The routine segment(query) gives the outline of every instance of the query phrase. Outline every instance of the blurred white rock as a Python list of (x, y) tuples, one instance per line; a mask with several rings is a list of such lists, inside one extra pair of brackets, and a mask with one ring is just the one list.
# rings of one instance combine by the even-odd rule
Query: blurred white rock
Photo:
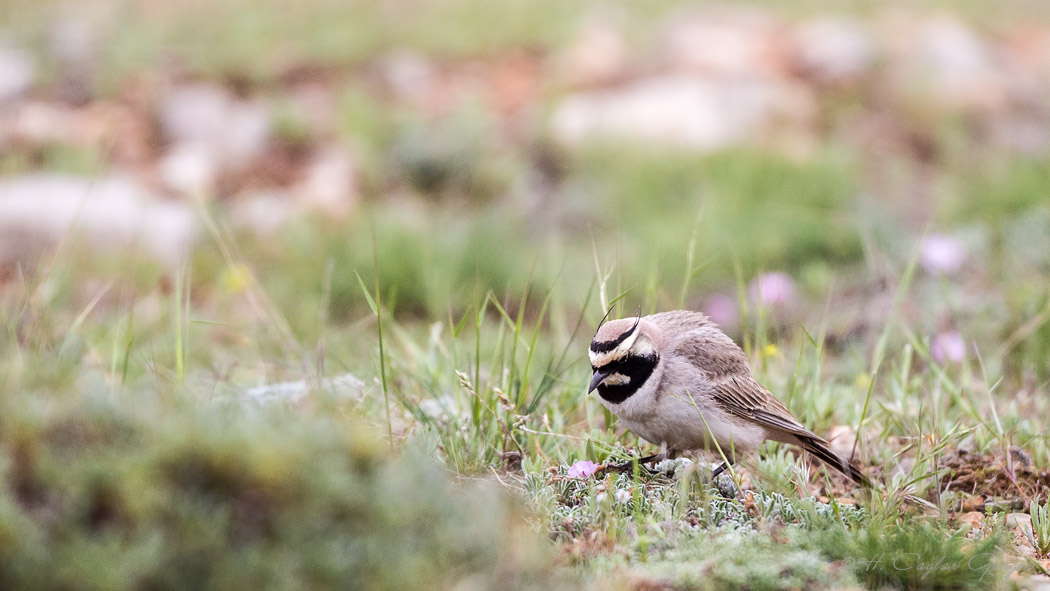
[(31, 144), (70, 143), (70, 135), (74, 133), (77, 126), (71, 107), (32, 100), (24, 100), (12, 103), (0, 110), (0, 148), (16, 141)]
[(1001, 56), (1016, 72), (1027, 74), (1027, 76), (1012, 76), (1010, 82), (1014, 83), (1037, 82), (1044, 87), (1050, 79), (1050, 28), (1029, 24), (1018, 24), (1005, 32), (1005, 37), (999, 47), (1001, 51)]
[(196, 219), (190, 208), (184, 203), (156, 199), (142, 186), (129, 178), (117, 176), (94, 178), (48, 173), (36, 173), (0, 180), (0, 260), (20, 260), (33, 254), (22, 250), (24, 242), (51, 246), (56, 245), (69, 233), (84, 238), (88, 247), (94, 252), (132, 248), (167, 264), (177, 264), (188, 252), (196, 237)]
[(211, 140), (219, 134), (226, 121), (230, 106), (234, 99), (221, 87), (209, 84), (198, 84), (175, 89), (168, 93), (160, 107), (160, 118), (163, 130), (167, 137), (174, 140), (191, 141)]
[(820, 17), (805, 22), (794, 28), (793, 39), (796, 59), (801, 70), (807, 75), (823, 84), (837, 84), (855, 81), (868, 72), (873, 65), (877, 54), (874, 42), (870, 33), (863, 23), (856, 19), (841, 17)]
[(0, 44), (0, 102), (11, 100), (19, 97), (31, 87), (35, 78), (35, 69), (33, 61), (29, 54), (21, 50)]
[(432, 419), (444, 422), (457, 420), (463, 418), (469, 414), (469, 409), (460, 408), (455, 398), (447, 395), (437, 398), (426, 398), (420, 401), (418, 406), (419, 410)]
[(617, 80), (627, 71), (627, 57), (628, 49), (619, 28), (608, 22), (595, 22), (585, 26), (576, 40), (560, 55), (556, 59), (556, 66), (559, 76), (571, 85), (582, 86), (591, 86), (604, 84)]
[(1050, 122), (1044, 114), (1025, 112), (1012, 112), (995, 113), (988, 117), (988, 133), (989, 139), (995, 146), (1017, 151), (1032, 157), (1045, 157), (1050, 150)]
[(234, 226), (246, 229), (258, 235), (266, 235), (274, 232), (301, 212), (301, 208), (297, 205), (294, 199), (284, 191), (275, 190), (239, 195), (230, 201), (228, 212), (230, 219)]
[(338, 125), (337, 114), (341, 108), (337, 105), (340, 95), (322, 84), (300, 84), (289, 90), (287, 107), (295, 120), (304, 124), (309, 131), (320, 135)]
[(330, 378), (322, 379), (318, 385), (305, 380), (261, 385), (244, 390), (242, 398), (248, 401), (262, 404), (271, 403), (298, 403), (302, 401), (313, 391), (319, 390), (334, 398), (354, 400), (360, 399), (364, 394), (364, 383), (354, 375), (348, 373)]
[(10, 118), (0, 131), (5, 136), (9, 134), (18, 140), (36, 144), (58, 143), (72, 144), (79, 125), (73, 109), (66, 105), (39, 101), (24, 101), (12, 106), (7, 114)]
[(379, 72), (385, 82), (401, 99), (418, 102), (430, 91), (431, 87), (438, 77), (434, 67), (428, 59), (418, 53), (407, 50), (397, 50), (384, 57), (379, 64)]
[(918, 18), (898, 15), (882, 23), (882, 43), (887, 47), (889, 60), (885, 69), (894, 80), (898, 91), (936, 101), (938, 106), (962, 110), (992, 111), (1006, 108), (1008, 97), (999, 59), (993, 47), (957, 18), (946, 15), (930, 18)]
[(293, 192), (300, 202), (309, 210), (318, 211), (336, 219), (344, 219), (353, 212), (358, 198), (358, 181), (354, 156), (348, 149), (338, 146), (328, 146), (320, 150), (306, 167), (303, 180), (295, 186)]
[(769, 15), (760, 11), (736, 8), (716, 8), (694, 11), (679, 15), (663, 34), (664, 46), (662, 52), (673, 69), (694, 73), (727, 75), (741, 77), (776, 77), (788, 71), (789, 59), (783, 25)]
[(1001, 83), (994, 54), (986, 42), (959, 20), (952, 18), (940, 18), (928, 22), (921, 34), (924, 64), (934, 76), (933, 82), (938, 85), (939, 95), (946, 101), (966, 106), (973, 105), (994, 108), (1002, 105)]
[(343, 147), (332, 145), (320, 150), (305, 167), (303, 179), (289, 188), (254, 191), (241, 194), (229, 202), (228, 211), (232, 224), (260, 235), (270, 234), (289, 222), (308, 213), (320, 213), (329, 218), (341, 220), (351, 215), (356, 207), (359, 195), (356, 166), (352, 152)]
[(239, 100), (221, 86), (201, 83), (180, 87), (167, 94), (159, 108), (159, 117), (164, 137), (176, 143), (188, 142), (207, 147), (215, 155), (222, 166), (235, 168), (244, 165), (263, 151), (271, 135), (271, 123), (269, 111), (262, 102)]
[(167, 188), (180, 195), (195, 198), (204, 198), (212, 195), (219, 173), (217, 157), (208, 146), (198, 142), (186, 141), (175, 144), (161, 156), (157, 164), (160, 179)]
[(100, 46), (100, 36), (104, 26), (101, 21), (106, 17), (87, 10), (79, 10), (74, 14), (67, 12), (54, 20), (49, 29), (47, 43), (52, 55), (64, 64), (71, 65), (88, 66), (94, 61)]
[(715, 150), (737, 144), (795, 134), (808, 135), (816, 109), (815, 99), (810, 91), (800, 85), (771, 80), (731, 78), (704, 78), (682, 75), (670, 75), (638, 80), (626, 87), (569, 95), (556, 108), (552, 118), (553, 133), (560, 140), (571, 145), (597, 139), (632, 138), (705, 150)]

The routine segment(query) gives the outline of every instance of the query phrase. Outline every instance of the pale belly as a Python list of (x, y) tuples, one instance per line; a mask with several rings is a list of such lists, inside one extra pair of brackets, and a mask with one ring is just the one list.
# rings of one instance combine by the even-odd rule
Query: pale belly
[(614, 404), (609, 407), (619, 417), (622, 424), (639, 436), (656, 445), (666, 445), (668, 449), (679, 451), (703, 449), (717, 451), (719, 447), (728, 458), (753, 452), (765, 439), (764, 429), (759, 426), (733, 421), (716, 409), (706, 408), (701, 404), (693, 404), (691, 400), (680, 400), (664, 396), (655, 412), (640, 414), (618, 413)]

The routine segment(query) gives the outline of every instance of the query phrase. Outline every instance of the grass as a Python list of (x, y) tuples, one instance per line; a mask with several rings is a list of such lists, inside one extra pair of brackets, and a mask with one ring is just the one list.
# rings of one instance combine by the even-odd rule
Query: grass
[[(1027, 377), (1043, 370), (1031, 352), (1046, 345), (1041, 323), (1016, 326), (1018, 315), (963, 296), (958, 285), (914, 267), (915, 244), (877, 243), (845, 259), (822, 255), (840, 232), (846, 243), (859, 240), (829, 214), (782, 236), (790, 245), (769, 251), (745, 243), (732, 253), (709, 218), (677, 220), (654, 245), (655, 223), (629, 197), (651, 182), (671, 209), (702, 189), (704, 208), (760, 234), (776, 220), (753, 214), (772, 203), (778, 189), (807, 194), (815, 206), (847, 209), (854, 196), (836, 159), (798, 166), (753, 154), (723, 155), (710, 160), (610, 157), (616, 166), (606, 170), (583, 154), (571, 173), (591, 184), (611, 169), (610, 202), (624, 204), (624, 219), (640, 221), (645, 231), (617, 238), (619, 250), (549, 229), (562, 240), (523, 265), (519, 252), (535, 241), (527, 232), (488, 232), (476, 219), (511, 220), (500, 204), (479, 205), (468, 222), (455, 202), (423, 205), (443, 229), (435, 232), (398, 214), (403, 204), (372, 204), (349, 231), (306, 220), (265, 242), (223, 231), (222, 218), (185, 267), (167, 271), (141, 259), (98, 259), (78, 246), (75, 234), (53, 261), (8, 284), (2, 309), (4, 355), (0, 354), (6, 517), (0, 520), (13, 560), (3, 573), (11, 585), (49, 586), (80, 579), (99, 587), (131, 588), (149, 581), (170, 589), (187, 583), (176, 574), (188, 563), (197, 585), (224, 586), (223, 570), (199, 562), (248, 527), (248, 544), (223, 561), (254, 584), (293, 587), (334, 580), (358, 580), (392, 588), (435, 579), (428, 571), (503, 578), (500, 521), (477, 521), (477, 504), (504, 506), (505, 519), (520, 519), (532, 565), (509, 576), (520, 583), (574, 579), (593, 586), (663, 584), (692, 589), (881, 586), (912, 588), (1002, 587), (1012, 569), (1031, 572), (998, 529), (975, 537), (953, 520), (976, 491), (955, 486), (969, 468), (944, 462), (961, 451), (1003, 460), (1019, 445), (1038, 469), (1050, 461), (1044, 430), (1045, 398), (1023, 394)], [(747, 314), (738, 333), (759, 378), (818, 434), (844, 424), (859, 434), (855, 457), (881, 486), (876, 493), (854, 497), (842, 482), (772, 443), (721, 487), (728, 500), (683, 463), (672, 478), (642, 474), (587, 480), (566, 479), (566, 468), (577, 460), (622, 461), (648, 448), (581, 390), (588, 374), (582, 351), (608, 302), (616, 302), (613, 316), (701, 301), (713, 286), (724, 286)], [(319, 380), (347, 371), (365, 380), (363, 396), (336, 404), (319, 392), (307, 405), (248, 408), (229, 402), (247, 387), (289, 379)], [(789, 310), (757, 306), (747, 297), (746, 280), (759, 270), (757, 261), (804, 276), (818, 260), (834, 281), (801, 286), (804, 306)], [(929, 336), (940, 328), (923, 317), (947, 306), (975, 348), (961, 364), (941, 363), (931, 354)], [(406, 514), (336, 527), (346, 497), (406, 500)], [(390, 548), (403, 546), (413, 518), (435, 524), (417, 545), (419, 567), (402, 572), (382, 562)], [(873, 327), (844, 330), (835, 318), (856, 299), (861, 306), (887, 298), (899, 302)], [(979, 293), (1002, 302), (1047, 296), (1033, 282), (997, 283), (1006, 277), (987, 270)], [(869, 291), (862, 276), (834, 271), (875, 256), (888, 261), (888, 286)], [(394, 481), (338, 463), (359, 453), (338, 437), (367, 432), (366, 458)], [(496, 497), (459, 501), (459, 477), (504, 483)], [(1015, 466), (1018, 487), (986, 491), (989, 503), (1039, 495)], [(376, 544), (373, 566), (343, 564), (356, 544)], [(464, 526), (487, 550), (467, 560), (458, 541)], [(43, 549), (67, 557), (68, 568), (40, 574)], [(695, 237), (691, 252), (666, 253), (675, 235)], [(930, 500), (939, 508), (932, 515), (908, 503), (909, 494)], [(277, 520), (289, 529), (262, 530), (243, 519)], [(932, 563), (963, 565), (977, 559), (981, 568), (919, 569)], [(124, 564), (113, 572), (89, 574), (99, 560)], [(1039, 549), (1046, 520), (1036, 517), (1031, 537)], [(421, 488), (447, 491), (419, 502), (410, 492)], [(904, 571), (876, 559), (907, 554)], [(98, 529), (87, 516), (97, 510), (114, 523)], [(1023, 217), (1031, 225), (1045, 213), (1038, 205)], [(1015, 342), (1004, 350), (995, 335), (1013, 334)], [(241, 507), (262, 493), (262, 506)], [(1009, 245), (999, 253), (1016, 264)], [(661, 268), (645, 268), (654, 255)]]
[[(399, 498), (413, 490), (439, 488), (456, 474), (500, 482), (525, 501), (523, 532), (550, 539), (562, 555), (552, 564), (547, 543), (533, 537), (537, 578), (561, 580), (567, 571), (593, 584), (650, 580), (690, 589), (830, 587), (859, 584), (919, 588), (1003, 586), (1009, 549), (999, 536), (971, 539), (950, 520), (968, 495), (945, 487), (939, 460), (960, 447), (994, 454), (1020, 443), (1038, 467), (1050, 460), (1039, 421), (1046, 402), (1002, 397), (1014, 378), (993, 374), (994, 359), (943, 366), (931, 357), (928, 340), (901, 310), (879, 331), (885, 346), (867, 340), (859, 349), (829, 350), (827, 330), (751, 307), (757, 324), (744, 324), (758, 377), (818, 433), (847, 424), (860, 432), (856, 458), (883, 484), (878, 492), (843, 505), (833, 501), (849, 492), (781, 447), (769, 445), (760, 458), (744, 465), (728, 501), (684, 463), (673, 478), (629, 475), (593, 480), (567, 480), (565, 470), (574, 460), (623, 461), (647, 445), (617, 429), (613, 418), (581, 391), (587, 372), (581, 353), (607, 301), (618, 300), (614, 316), (676, 298), (685, 278), (667, 271), (658, 283), (640, 277), (620, 293), (608, 282), (555, 278), (545, 291), (512, 268), (526, 286), (521, 293), (476, 290), (473, 303), (414, 311), (391, 303), (404, 296), (383, 284), (385, 231), (377, 230), (375, 247), (349, 287), (338, 287), (331, 257), (301, 258), (298, 266), (266, 259), (275, 251), (244, 243), (238, 250), (218, 235), (199, 246), (193, 269), (176, 272), (166, 287), (162, 270), (149, 275), (80, 259), (74, 242), (52, 265), (8, 292), (0, 381), (4, 386), (4, 436), (8, 543), (24, 570), (9, 566), (6, 580), (51, 585), (82, 578), (99, 559), (125, 564), (125, 570), (91, 576), (93, 584), (127, 589), (148, 580), (169, 588), (182, 584), (173, 565), (194, 564), (194, 582), (224, 586), (223, 569), (192, 562), (245, 529), (241, 497), (263, 494), (261, 513), (291, 529), (252, 531), (249, 544), (230, 558), (229, 569), (246, 569), (253, 584), (298, 586), (326, 580), (360, 580), (393, 587), (432, 579), (425, 568), (460, 564), (456, 527), (496, 531), (504, 527), (463, 514), (484, 501), (428, 496), (423, 521), (435, 521), (434, 539), (419, 549), (420, 566), (388, 578), (378, 549), (374, 570), (347, 571), (341, 549), (358, 544), (330, 520), (341, 498)], [(316, 379), (318, 367), (327, 376), (350, 370), (367, 381), (363, 396), (346, 404), (327, 403), (323, 394), (305, 407), (246, 408), (217, 393), (288, 378)], [(350, 527), (380, 537), (377, 548), (402, 546), (411, 516)], [(338, 439), (356, 433), (365, 458), (396, 483), (337, 463), (360, 452)], [(501, 577), (499, 543), (480, 538), (491, 550), (461, 567)], [(69, 556), (70, 567), (42, 577), (32, 566), (42, 547)], [(939, 278), (918, 274), (913, 283), (897, 279), (896, 297), (907, 303)], [(908, 573), (883, 564), (872, 570), (858, 566), (906, 548)], [(111, 273), (114, 282), (98, 292), (76, 292), (96, 272)], [(906, 494), (931, 499), (940, 509), (931, 516), (907, 505)], [(919, 570), (930, 563), (967, 564), (980, 555), (980, 569)], [(273, 297), (265, 315), (245, 313), (253, 298)], [(96, 529), (86, 516), (98, 510), (117, 525)], [(342, 316), (321, 303), (344, 300)], [(32, 503), (53, 503), (47, 511), (25, 512)], [(406, 460), (383, 451), (388, 440)], [(291, 344), (279, 335), (287, 317)], [(307, 531), (321, 536), (302, 548)], [(913, 525), (899, 524), (902, 509)]]
[[(926, 129), (943, 157), (930, 164), (928, 201), (900, 203), (900, 186), (919, 165), (898, 153), (879, 163), (905, 179), (873, 176), (862, 152), (828, 144), (802, 162), (755, 148), (701, 155), (631, 146), (589, 146), (569, 153), (536, 136), (503, 141), (499, 123), (467, 104), (436, 126), (425, 117), (350, 83), (336, 93), (337, 136), (358, 148), (363, 190), (358, 210), (348, 222), (304, 217), (263, 238), (233, 230), (222, 202), (201, 209), (203, 236), (185, 263), (168, 268), (129, 252), (100, 255), (71, 231), (61, 248), (39, 261), (0, 271), (0, 588), (452, 588), (795, 589), (802, 588), (1003, 589), (1043, 571), (1047, 550), (1047, 381), (1050, 377), (1050, 211), (1043, 197), (1047, 167), (1023, 155), (987, 154), (958, 133)], [(651, 450), (582, 389), (589, 375), (584, 350), (601, 315), (704, 307), (716, 295), (736, 307), (729, 330), (750, 356), (756, 376), (815, 432), (857, 438), (848, 450), (879, 486), (861, 492), (784, 446), (771, 444), (713, 484), (703, 463), (679, 458), (667, 472), (568, 478), (575, 461), (620, 462)], [(391, 12), (384, 3), (313, 3), (302, 11), (227, 0), (206, 13), (162, 2), (120, 13), (128, 25), (108, 31), (96, 81), (104, 93), (171, 56), (192, 74), (279, 93), (282, 74), (302, 63), (343, 73), (405, 48), (447, 61), (483, 59), (510, 51), (552, 52), (571, 38), (591, 3), (514, 2), (497, 8), (471, 0), (455, 0)], [(93, 174), (102, 161), (97, 154), (60, 148), (2, 159), (5, 173), (34, 168)], [(967, 265), (956, 275), (937, 275), (916, 264), (924, 234), (957, 236), (967, 248)], [(799, 288), (794, 303), (766, 307), (749, 295), (749, 282), (764, 271), (785, 271)], [(311, 393), (302, 400), (263, 404), (244, 400), (252, 387), (297, 380)], [(306, 145), (319, 139), (280, 103), (274, 113), (281, 141)], [(932, 339), (956, 330), (967, 345), (958, 362), (938, 355)], [(640, 12), (637, 36), (661, 24), (667, 12), (628, 2), (627, 19)], [(1032, 527), (1016, 532), (996, 512), (1029, 513)], [(350, 373), (364, 384), (345, 393), (331, 379)], [(51, 4), (22, 15), (46, 24)], [(963, 519), (977, 506), (987, 513), (978, 524)], [(42, 44), (41, 24), (23, 33)]]
[(318, 400), (314, 410), (288, 414), (277, 406), (251, 409), (238, 404), (201, 405), (181, 396), (171, 397), (143, 392), (124, 397), (96, 387), (62, 395), (25, 392), (28, 398), (6, 395), (1, 399), (0, 446), (5, 452), (1, 470), (5, 484), (0, 494), (0, 583), (5, 588), (36, 589), (225, 589), (353, 587), (385, 589), (446, 588), (466, 579), (527, 589), (548, 558), (509, 502), (491, 485), (452, 486), (446, 473), (410, 450), (391, 458), (381, 435), (340, 411), (338, 401)]

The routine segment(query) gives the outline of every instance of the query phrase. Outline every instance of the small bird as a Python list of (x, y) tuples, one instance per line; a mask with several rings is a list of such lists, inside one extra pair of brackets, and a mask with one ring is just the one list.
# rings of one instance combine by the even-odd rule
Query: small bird
[[(656, 461), (690, 450), (718, 450), (726, 461), (714, 471), (716, 477), (738, 458), (755, 451), (766, 439), (799, 446), (859, 484), (870, 487), (870, 480), (855, 466), (830, 450), (828, 442), (806, 428), (794, 418), (787, 408), (753, 378), (745, 354), (736, 343), (701, 313), (680, 310), (601, 323), (588, 350), (593, 373), (587, 393), (597, 390), (603, 404), (632, 431), (647, 441), (662, 447), (666, 451), (639, 459), (640, 463)], [(625, 469), (629, 463), (616, 469)]]

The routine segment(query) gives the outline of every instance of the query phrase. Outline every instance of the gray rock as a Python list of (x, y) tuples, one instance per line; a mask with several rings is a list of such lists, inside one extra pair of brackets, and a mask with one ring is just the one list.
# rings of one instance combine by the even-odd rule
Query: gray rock
[(39, 248), (53, 248), (69, 233), (86, 239), (89, 249), (102, 251), (130, 248), (168, 264), (176, 264), (182, 260), (194, 241), (197, 233), (195, 216), (189, 206), (183, 203), (156, 199), (143, 187), (129, 178), (114, 176), (95, 178), (46, 173), (36, 173), (0, 180), (0, 262), (20, 261), (35, 256), (33, 245)]
[(716, 7), (691, 11), (677, 17), (664, 32), (662, 52), (671, 69), (684, 72), (741, 77), (777, 77), (786, 73), (790, 64), (785, 28), (778, 21), (762, 11), (743, 8)]
[(1008, 513), (1005, 520), (1007, 526), (1013, 528), (1022, 529), (1030, 528), (1032, 523), (1031, 516), (1026, 513)]
[(316, 387), (334, 397), (355, 400), (360, 399), (364, 393), (364, 383), (359, 379), (351, 374), (344, 374), (339, 376), (324, 379), (318, 384), (304, 380), (261, 385), (243, 390), (243, 396), (245, 400), (262, 404), (267, 403), (297, 403), (303, 401)]
[(280, 190), (272, 190), (238, 195), (229, 206), (228, 211), (231, 222), (237, 227), (246, 229), (258, 235), (266, 235), (272, 233), (297, 216), (301, 214), (301, 208), (289, 194)]
[(815, 99), (810, 91), (797, 85), (769, 79), (745, 79), (734, 77), (700, 77), (677, 75), (643, 79), (622, 88), (570, 95), (557, 106), (552, 119), (553, 132), (562, 142), (574, 144), (601, 139), (628, 138), (705, 150), (715, 150), (738, 144), (784, 137), (792, 132), (807, 135), (816, 109)]
[(198, 198), (210, 196), (214, 189), (217, 181), (220, 167), (219, 159), (214, 150), (202, 142), (185, 141), (176, 144), (166, 151), (157, 162), (158, 172), (161, 180), (167, 188), (178, 194)]
[(340, 219), (348, 217), (355, 208), (358, 198), (358, 178), (355, 159), (349, 150), (338, 146), (329, 146), (318, 151), (304, 171), (304, 177), (294, 188), (294, 193), (303, 207), (310, 211), (317, 211), (333, 218)]
[(85, 66), (94, 61), (99, 45), (100, 24), (85, 11), (75, 15), (67, 14), (58, 17), (52, 24), (49, 30), (48, 41), (48, 46), (52, 54), (59, 60), (68, 65), (76, 65)]
[(801, 24), (794, 30), (793, 37), (796, 59), (802, 71), (819, 82), (827, 84), (835, 84), (853, 81), (866, 74), (873, 65), (876, 57), (876, 48), (870, 32), (861, 22), (855, 19), (830, 17), (823, 17), (810, 20)]
[(627, 69), (629, 50), (619, 27), (611, 23), (602, 21), (590, 23), (582, 29), (577, 39), (563, 52), (556, 59), (556, 67), (560, 77), (570, 84), (578, 86), (590, 86), (608, 83), (622, 77)]
[(263, 151), (271, 135), (270, 113), (262, 102), (240, 100), (220, 86), (212, 84), (195, 84), (178, 88), (167, 95), (159, 110), (160, 123), (166, 139), (176, 142), (188, 142), (210, 151), (217, 162), (226, 167), (238, 167), (244, 165)]
[(899, 17), (883, 23), (882, 43), (886, 46), (888, 60), (886, 68), (899, 92), (926, 100), (933, 100), (938, 107), (959, 110), (996, 111), (1007, 107), (1009, 98), (1000, 60), (995, 48), (955, 17), (943, 15), (933, 18), (919, 19)]
[(0, 145), (16, 141), (39, 145), (51, 143), (62, 144), (77, 144), (80, 126), (73, 109), (68, 106), (42, 101), (24, 100), (16, 103), (0, 112)]
[(437, 74), (434, 67), (427, 58), (417, 53), (406, 50), (398, 50), (386, 56), (380, 61), (379, 68), (380, 75), (393, 92), (403, 99), (412, 101), (420, 100), (422, 96), (428, 92), (437, 78)]
[(33, 61), (29, 54), (19, 49), (0, 45), (0, 102), (11, 100), (19, 97), (31, 87), (35, 79), (35, 69)]

